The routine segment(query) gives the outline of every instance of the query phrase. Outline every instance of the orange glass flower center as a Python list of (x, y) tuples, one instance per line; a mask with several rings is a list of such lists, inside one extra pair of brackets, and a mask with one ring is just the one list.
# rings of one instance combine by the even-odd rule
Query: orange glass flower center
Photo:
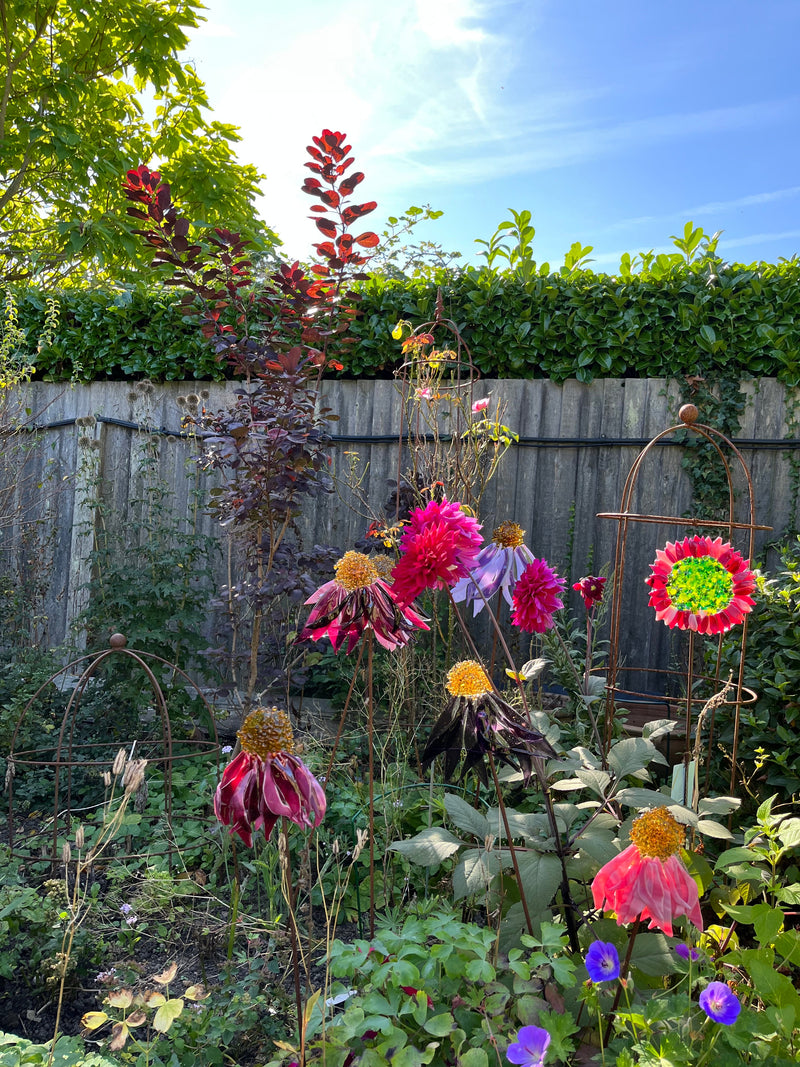
[(477, 661), (467, 660), (455, 664), (447, 674), (446, 688), (455, 697), (476, 697), (490, 693), (492, 689), (490, 681), (484, 669)]
[(261, 758), (266, 759), (279, 753), (293, 753), (295, 749), (293, 731), (288, 713), (284, 710), (274, 707), (256, 709), (246, 717), (237, 735), (243, 750)]
[(676, 821), (665, 806), (641, 814), (635, 819), (630, 832), (630, 838), (642, 856), (658, 858), (664, 860), (677, 853), (684, 843), (684, 827)]
[(522, 545), (524, 538), (524, 531), (517, 523), (510, 521), (505, 521), (493, 531), (493, 541), (498, 545), (505, 548), (514, 548)]
[(335, 573), (336, 579), (348, 592), (367, 587), (373, 583), (377, 577), (377, 572), (369, 557), (362, 553), (349, 551), (335, 564)]

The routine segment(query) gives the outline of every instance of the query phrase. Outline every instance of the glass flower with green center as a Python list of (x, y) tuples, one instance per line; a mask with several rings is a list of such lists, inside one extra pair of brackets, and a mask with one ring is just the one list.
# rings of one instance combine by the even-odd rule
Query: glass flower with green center
[(325, 814), (326, 800), (323, 788), (308, 768), (296, 754), (292, 727), (287, 711), (273, 707), (256, 709), (247, 716), (237, 735), (242, 749), (225, 769), (214, 797), (214, 811), (219, 821), (230, 828), (231, 834), (236, 833), (249, 848), (252, 844), (252, 832), (262, 828), (267, 839), (278, 818), (285, 817), (302, 827), (319, 826)]
[(650, 587), (649, 605), (655, 608), (656, 618), (672, 628), (696, 631), (701, 634), (717, 634), (726, 632), (741, 622), (754, 605), (752, 594), (756, 586), (755, 576), (748, 563), (730, 544), (717, 538), (696, 535), (675, 543), (668, 542), (664, 549), (659, 549), (646, 582)]
[(351, 653), (366, 630), (372, 630), (379, 644), (390, 651), (406, 645), (415, 629), (428, 630), (427, 622), (410, 606), (400, 606), (392, 589), (380, 575), (378, 567), (366, 554), (348, 550), (335, 566), (335, 578), (315, 591), (305, 603), (313, 605), (305, 626), (297, 640), (329, 638), (336, 652), (347, 641), (347, 654)]
[(508, 603), (512, 606), (512, 590), (526, 568), (534, 559), (533, 553), (523, 542), (524, 532), (516, 522), (505, 521), (493, 531), (492, 540), (480, 550), (474, 565), (468, 576), (460, 579), (452, 589), (453, 601), (473, 603), (473, 614), (477, 615), (492, 596), (500, 590)]
[(484, 759), (489, 753), (501, 762), (522, 772), (526, 785), (532, 773), (534, 760), (554, 757), (556, 752), (542, 734), (533, 729), (524, 717), (496, 693), (484, 668), (475, 660), (466, 660), (456, 663), (448, 672), (446, 686), (450, 698), (444, 711), (434, 724), (422, 755), (423, 769), (429, 766), (437, 756), (444, 755), (444, 778), (451, 782), (461, 762), (461, 780), (473, 768), (484, 785), (489, 784)]
[(684, 841), (684, 828), (665, 806), (637, 815), (630, 832), (631, 844), (602, 867), (592, 882), (591, 889), (596, 909), (614, 911), (619, 926), (638, 919), (649, 920), (649, 928), (658, 928), (673, 937), (673, 919), (684, 915), (700, 930), (704, 929), (697, 885), (680, 859), (679, 853)]

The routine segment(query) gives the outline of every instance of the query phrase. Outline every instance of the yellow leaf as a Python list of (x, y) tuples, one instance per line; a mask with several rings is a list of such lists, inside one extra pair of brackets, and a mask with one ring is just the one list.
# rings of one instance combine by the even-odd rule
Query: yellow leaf
[(138, 1010), (128, 1015), (125, 1021), (129, 1027), (135, 1027), (141, 1025), (147, 1021), (147, 1017), (146, 1013), (140, 1010)]
[(154, 981), (161, 985), (166, 985), (173, 981), (177, 974), (177, 965), (174, 961), (170, 966), (165, 969), (161, 974), (152, 976)]
[(91, 1031), (97, 1029), (108, 1021), (109, 1017), (105, 1012), (99, 1011), (91, 1011), (84, 1014), (81, 1019), (81, 1025), (86, 1029)]
[(192, 1001), (201, 1001), (206, 999), (210, 996), (210, 992), (206, 990), (203, 984), (195, 984), (197, 985), (192, 985), (185, 990), (184, 995), (185, 998)]
[(123, 1048), (129, 1035), (129, 1031), (127, 1025), (123, 1022), (116, 1022), (112, 1028), (112, 1036), (108, 1046), (110, 1050), (117, 1051)]
[(176, 998), (166, 1001), (163, 1005), (158, 1008), (153, 1021), (153, 1026), (155, 1030), (161, 1033), (166, 1033), (170, 1028), (172, 1024), (181, 1014), (184, 1006), (184, 1002), (182, 998)]
[(287, 1042), (282, 1041), (273, 1039), (275, 1046), (285, 1051), (295, 1054), (299, 1055), (298, 1051), (295, 1046)]
[(111, 993), (105, 998), (105, 1002), (112, 1007), (126, 1009), (133, 1003), (133, 995), (131, 990), (123, 989), (118, 991)]
[(308, 1025), (313, 1009), (320, 997), (321, 990), (316, 990), (307, 1000), (303, 1012), (303, 1024), (304, 1030)]
[(160, 993), (149, 989), (143, 996), (143, 1003), (148, 1007), (158, 1007), (166, 1003), (166, 998)]

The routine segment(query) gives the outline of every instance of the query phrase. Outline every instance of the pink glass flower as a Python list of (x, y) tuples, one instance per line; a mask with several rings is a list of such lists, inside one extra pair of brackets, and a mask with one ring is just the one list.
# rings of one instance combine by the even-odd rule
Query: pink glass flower
[(523, 542), (524, 532), (515, 522), (506, 521), (494, 530), (492, 540), (478, 554), (474, 567), (468, 576), (459, 580), (452, 590), (453, 599), (457, 602), (473, 603), (475, 616), (484, 608), (486, 602), (500, 589), (508, 603), (512, 604), (512, 590), (527, 565), (534, 560), (533, 554)]
[(480, 525), (475, 518), (466, 514), (457, 502), (449, 503), (446, 499), (441, 502), (431, 501), (426, 507), (413, 509), (400, 541), (401, 556), (393, 571), (393, 590), (398, 603), (403, 606), (410, 604), (424, 589), (452, 587), (459, 579), (467, 576), (474, 566), (482, 544)]
[(545, 560), (534, 558), (529, 564), (515, 585), (512, 596), (513, 612), (511, 621), (523, 631), (543, 633), (554, 626), (553, 613), (563, 607), (563, 603), (559, 597), (566, 583), (565, 579), (558, 577)]
[(488, 397), (477, 400), (472, 404), (471, 408), (472, 414), (477, 414), (486, 409), (489, 406), (490, 400)]
[(703, 926), (697, 885), (678, 856), (684, 837), (684, 830), (667, 809), (663, 807), (642, 814), (635, 819), (630, 833), (632, 844), (603, 866), (593, 880), (591, 887), (595, 908), (615, 912), (618, 925), (622, 925), (638, 919), (649, 920), (649, 928), (659, 928), (669, 936), (673, 936), (673, 919), (684, 915), (701, 931)]
[(713, 540), (709, 537), (696, 535), (681, 542), (667, 544), (663, 550), (659, 549), (651, 566), (651, 575), (645, 580), (651, 589), (649, 605), (655, 608), (656, 618), (670, 627), (710, 634), (724, 633), (743, 620), (755, 604), (752, 595), (756, 587), (755, 575), (741, 555), (720, 537)]
[(314, 605), (305, 626), (298, 636), (298, 640), (329, 638), (336, 653), (347, 640), (347, 653), (352, 652), (365, 630), (372, 630), (379, 644), (391, 651), (406, 645), (415, 629), (428, 629), (424, 619), (409, 607), (399, 605), (393, 590), (379, 575), (377, 567), (369, 557), (361, 553), (349, 551), (336, 564), (336, 578), (317, 589), (305, 603)]
[(583, 599), (587, 610), (591, 610), (593, 606), (601, 601), (604, 593), (604, 586), (606, 582), (606, 577), (586, 576), (581, 579), (571, 587), (576, 591), (580, 593)]
[(225, 769), (214, 797), (214, 809), (217, 819), (240, 837), (249, 848), (252, 844), (252, 833), (260, 828), (268, 838), (278, 817), (285, 817), (301, 827), (319, 826), (327, 808), (325, 794), (319, 782), (294, 752), (293, 732), (287, 711), (274, 708), (258, 708), (248, 715), (238, 733), (242, 750)]

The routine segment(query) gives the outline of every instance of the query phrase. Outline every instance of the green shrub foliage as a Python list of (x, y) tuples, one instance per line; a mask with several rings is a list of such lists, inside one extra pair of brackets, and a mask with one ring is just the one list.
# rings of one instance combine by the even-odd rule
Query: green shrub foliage
[[(401, 361), (400, 347), (390, 333), (400, 318), (419, 324), (433, 319), (437, 289), (442, 288), (445, 315), (456, 323), (481, 374), (486, 377), (592, 381), (596, 377), (668, 377), (722, 372), (733, 378), (769, 376), (793, 385), (800, 382), (800, 262), (793, 260), (776, 264), (728, 265), (711, 256), (686, 264), (678, 255), (659, 258), (635, 273), (628, 270), (612, 276), (577, 267), (550, 274), (485, 268), (434, 272), (428, 277), (400, 278), (374, 274), (361, 283), (359, 313), (351, 331), (357, 340), (343, 374), (355, 377), (389, 377)], [(226, 370), (199, 336), (195, 319), (183, 319), (174, 296), (165, 292), (77, 290), (61, 293), (61, 323), (54, 343), (37, 357), (37, 377), (58, 380), (225, 378)], [(41, 332), (45, 309), (45, 294), (31, 290), (18, 292), (21, 326), (33, 336)]]

